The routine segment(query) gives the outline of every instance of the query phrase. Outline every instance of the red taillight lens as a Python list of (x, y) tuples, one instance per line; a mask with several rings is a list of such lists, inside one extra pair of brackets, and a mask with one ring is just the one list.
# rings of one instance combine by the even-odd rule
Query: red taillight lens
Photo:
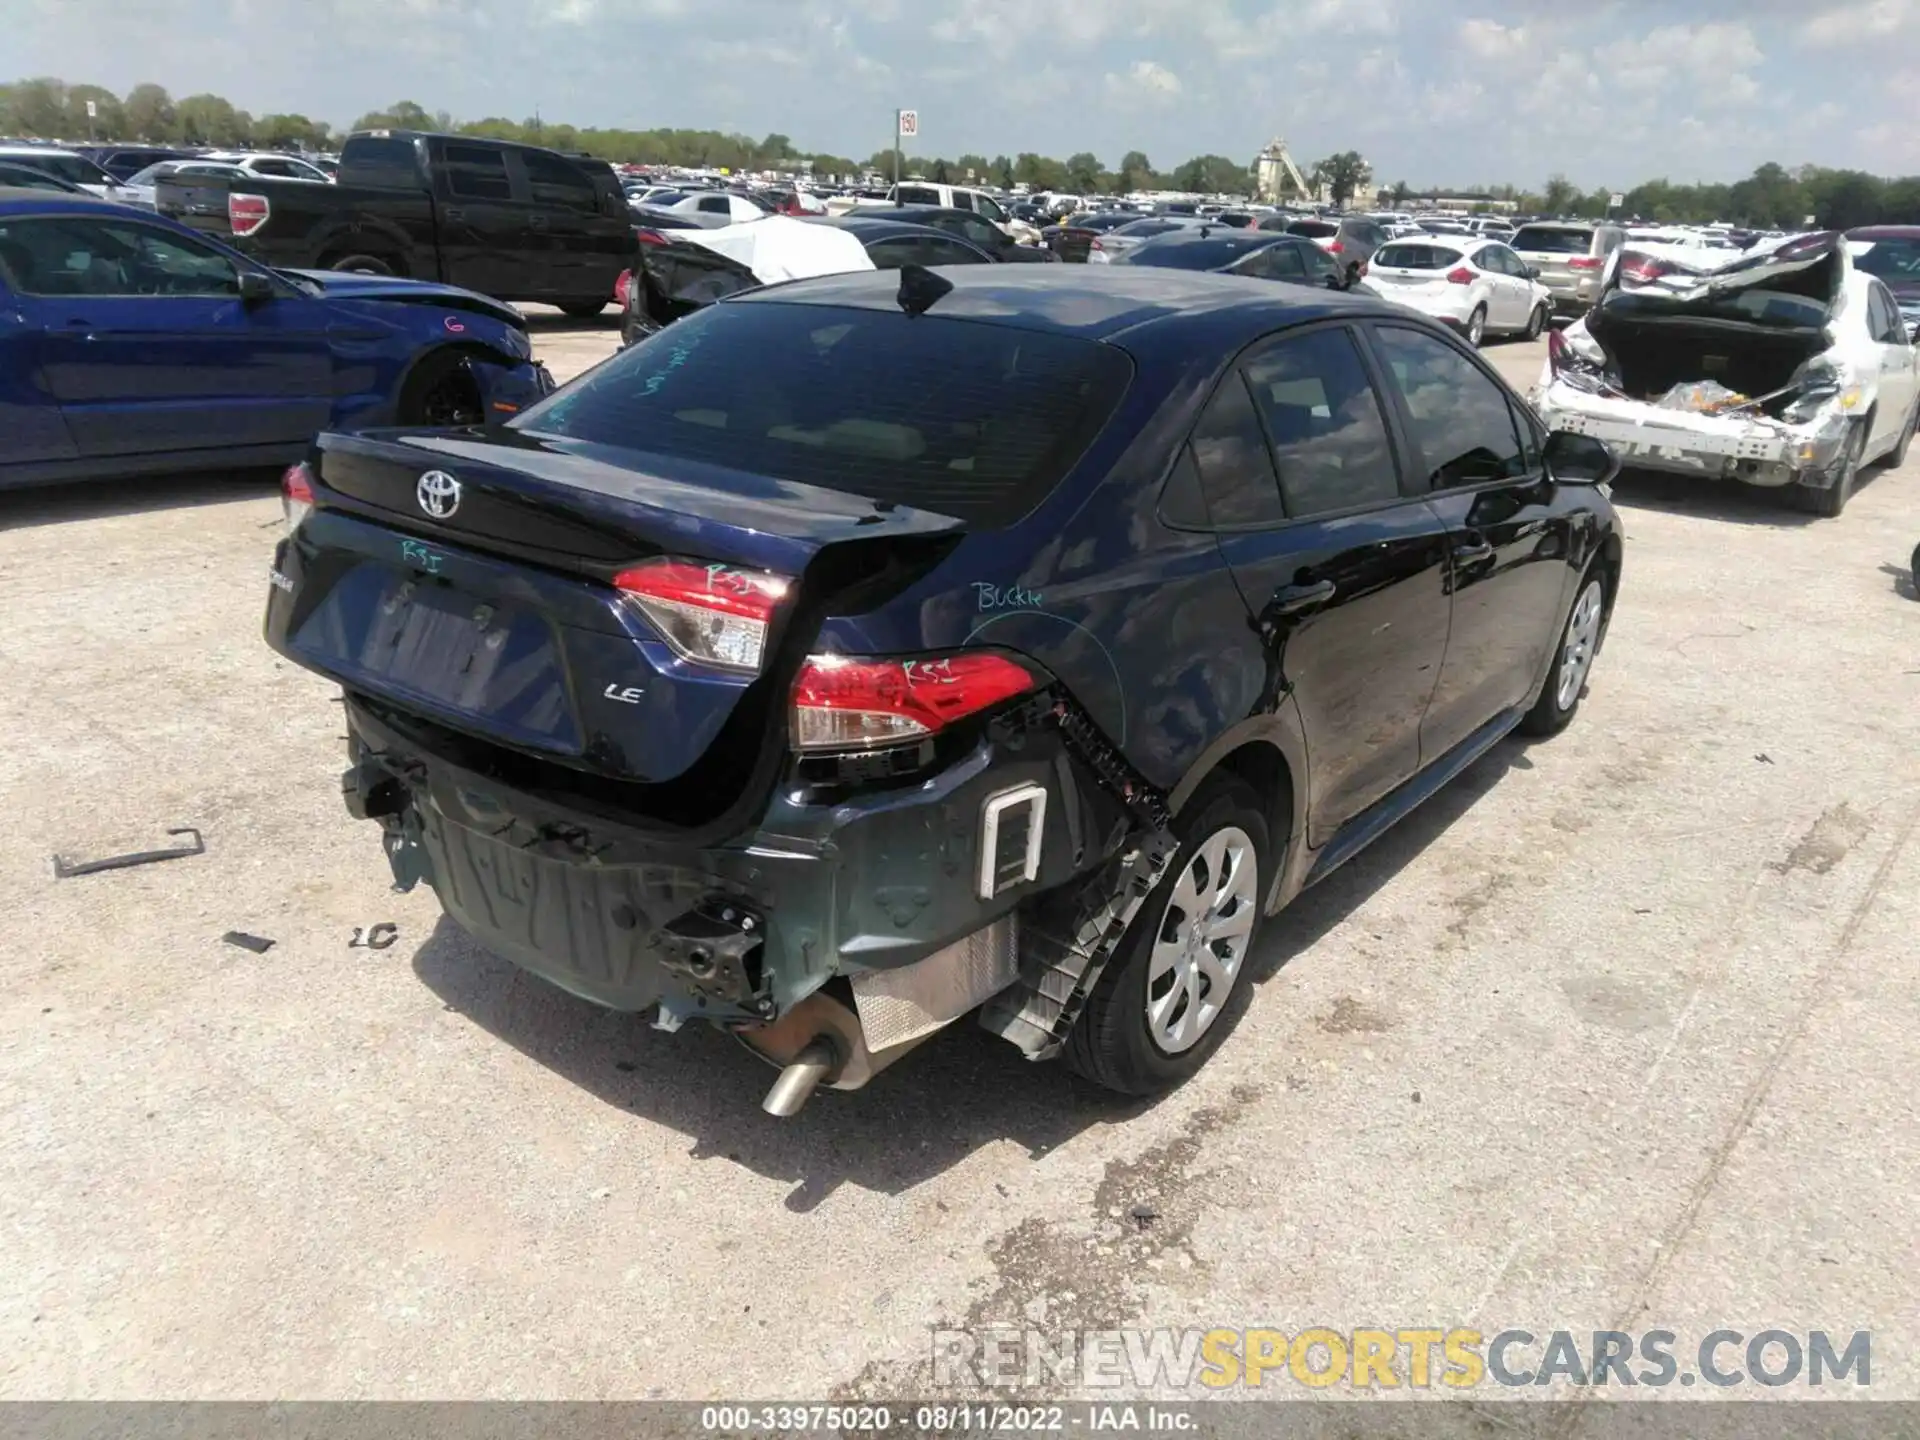
[(632, 567), (614, 576), (614, 586), (640, 609), (672, 650), (683, 659), (732, 670), (757, 673), (763, 660), (770, 626), (778, 605), (789, 592), (791, 583), (786, 577), (724, 565), (662, 558)]
[(1459, 266), (1448, 272), (1445, 278), (1449, 283), (1459, 285), (1470, 285), (1474, 283), (1477, 277), (1473, 270), (1464, 266)]
[(1090, 242), (1090, 250), (1104, 250), (1103, 242), (1097, 237)]
[(230, 233), (237, 237), (251, 235), (264, 225), (270, 216), (270, 204), (265, 196), (240, 193), (228, 193), (228, 213)]
[(632, 276), (631, 270), (623, 270), (616, 279), (614, 290), (614, 298), (616, 305), (624, 308), (627, 302)]
[(901, 661), (827, 655), (809, 656), (796, 679), (793, 692), (792, 741), (803, 752), (866, 750), (923, 739), (962, 719), (1034, 689), (1036, 676), (1012, 659), (989, 651), (971, 651), (938, 658)]
[(1330, 253), (1339, 254), (1344, 252), (1344, 246), (1342, 242), (1337, 239), (1330, 240), (1326, 247)]
[(1647, 284), (1672, 272), (1673, 267), (1666, 263), (1649, 257), (1636, 255), (1623, 258), (1620, 268), (1620, 275), (1624, 281), (1634, 284)]
[(1579, 271), (1595, 271), (1601, 268), (1601, 259), (1597, 257), (1585, 256), (1576, 256), (1567, 261), (1568, 270)]
[(302, 462), (289, 467), (284, 473), (282, 479), (283, 511), (289, 533), (293, 532), (314, 508), (314, 496), (311, 470)]
[(643, 245), (662, 246), (670, 243), (664, 235), (655, 230), (647, 228), (635, 228), (636, 241)]

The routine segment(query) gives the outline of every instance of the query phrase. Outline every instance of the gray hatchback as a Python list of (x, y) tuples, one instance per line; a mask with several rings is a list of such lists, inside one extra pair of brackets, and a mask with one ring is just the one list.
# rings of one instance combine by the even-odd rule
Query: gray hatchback
[(1625, 229), (1609, 223), (1540, 222), (1523, 225), (1508, 243), (1526, 264), (1538, 271), (1538, 280), (1550, 290), (1556, 314), (1576, 316), (1589, 310), (1598, 291), (1608, 257), (1624, 243)]

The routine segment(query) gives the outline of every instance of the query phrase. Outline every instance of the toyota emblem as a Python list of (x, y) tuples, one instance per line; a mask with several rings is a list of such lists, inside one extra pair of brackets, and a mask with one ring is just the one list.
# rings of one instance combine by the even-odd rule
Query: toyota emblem
[(416, 497), (420, 508), (429, 517), (442, 520), (449, 518), (458, 510), (462, 494), (462, 485), (455, 477), (443, 471), (435, 470), (421, 475), (416, 487)]

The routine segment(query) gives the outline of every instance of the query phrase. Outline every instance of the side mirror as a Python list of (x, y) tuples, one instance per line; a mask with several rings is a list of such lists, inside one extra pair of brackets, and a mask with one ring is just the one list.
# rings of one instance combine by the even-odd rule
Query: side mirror
[(1556, 483), (1599, 486), (1611, 483), (1621, 471), (1621, 462), (1609, 446), (1594, 437), (1557, 429), (1549, 435), (1543, 450), (1543, 461), (1547, 475)]
[(1538, 280), (1542, 272), (1537, 266), (1527, 265), (1522, 268), (1527, 279), (1534, 280)]
[(1348, 286), (1345, 276), (1340, 273), (1326, 275), (1325, 282), (1327, 288), (1335, 290), (1346, 290)]
[(278, 291), (269, 277), (256, 271), (244, 270), (238, 274), (238, 296), (244, 304), (259, 304), (276, 298)]

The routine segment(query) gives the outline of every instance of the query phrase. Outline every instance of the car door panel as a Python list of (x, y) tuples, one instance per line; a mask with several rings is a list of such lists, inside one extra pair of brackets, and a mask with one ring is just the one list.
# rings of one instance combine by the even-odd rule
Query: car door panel
[(442, 258), (446, 282), (504, 299), (553, 295), (544, 240), (531, 222), (532, 207), (517, 198), (500, 147), (435, 140), (436, 197)]
[(252, 304), (240, 300), (234, 261), (203, 243), (133, 219), (71, 217), (23, 222), (11, 228), (37, 250), (39, 293), (19, 297), (28, 324), (41, 334), (40, 371), (81, 457), (105, 457), (149, 452), (294, 444), (310, 440), (330, 416), (334, 386), (324, 304), (281, 284), (277, 298)]
[[(1258, 705), (1269, 708), (1290, 697), (1306, 735), (1309, 754), (1308, 844), (1321, 848), (1350, 820), (1414, 774), (1419, 764), (1419, 727), (1445, 653), (1448, 626), (1444, 527), (1426, 502), (1401, 496), (1396, 463), (1363, 360), (1346, 328), (1335, 325), (1284, 336), (1254, 348), (1225, 382), (1192, 439), (1211, 519), (1262, 648), (1265, 672)], [(1246, 409), (1258, 424), (1257, 436), (1244, 435)]]
[(78, 453), (57, 401), (46, 385), (41, 363), (44, 345), (39, 326), (26, 314), (31, 302), (9, 292), (4, 247), (0, 247), (0, 436), (6, 440), (0, 448), (0, 476), (11, 466), (26, 466), (71, 459)]
[(1468, 352), (1445, 337), (1385, 321), (1369, 326), (1370, 338), (1411, 448), (1410, 474), (1446, 527), (1451, 624), (1445, 659), (1421, 729), (1421, 762), (1430, 764), (1502, 712), (1528, 704), (1560, 625), (1573, 579), (1569, 568), (1579, 511), (1570, 495), (1544, 479), (1540, 459), (1542, 437), (1530, 415)]

